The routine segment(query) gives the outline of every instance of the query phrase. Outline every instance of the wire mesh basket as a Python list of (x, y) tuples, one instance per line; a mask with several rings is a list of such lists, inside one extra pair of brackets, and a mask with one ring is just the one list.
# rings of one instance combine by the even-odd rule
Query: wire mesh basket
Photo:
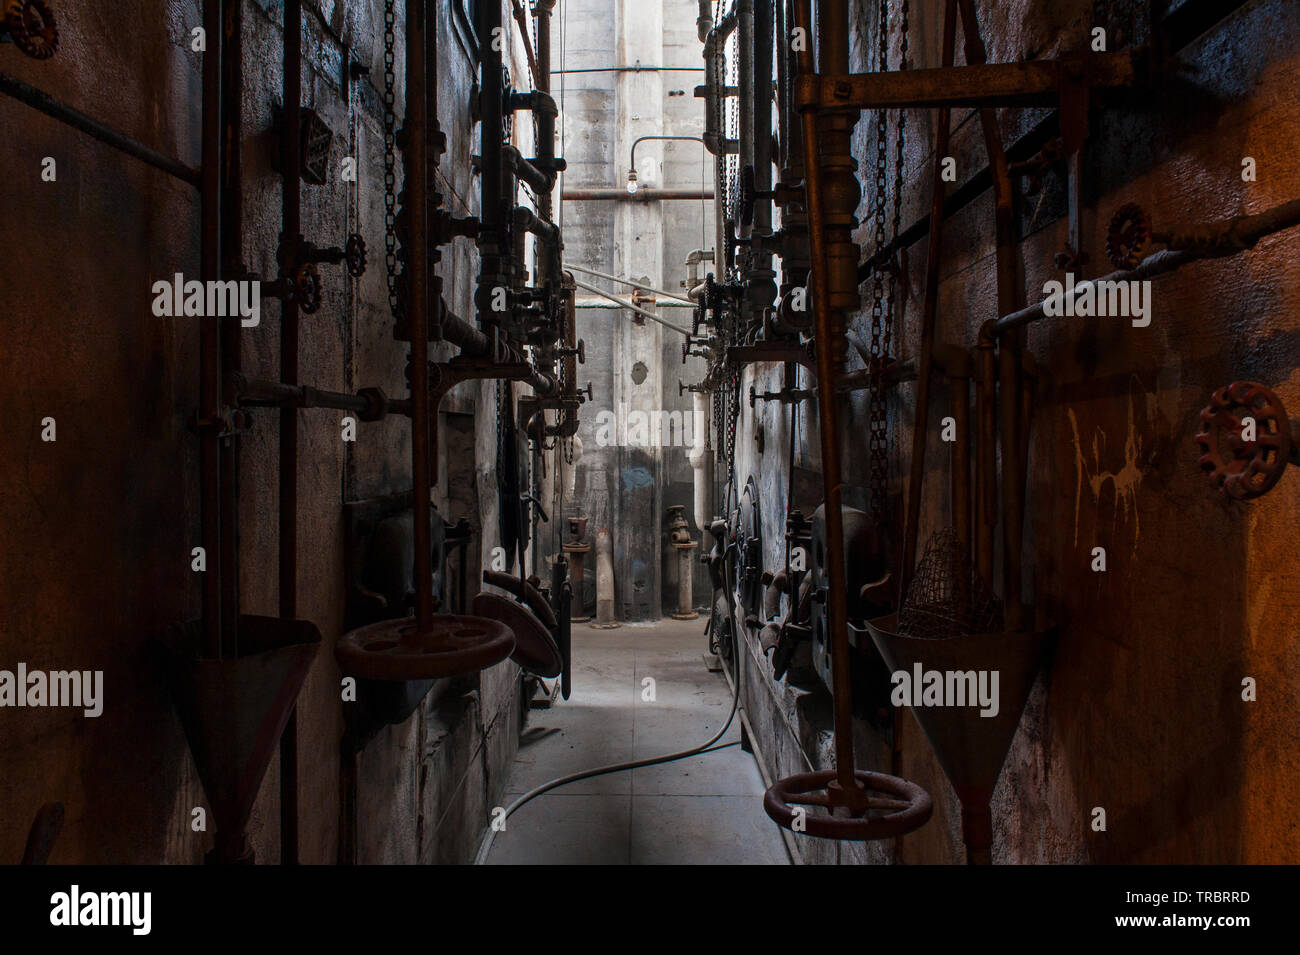
[(928, 542), (923, 556), (909, 585), (898, 619), (898, 631), (900, 635), (924, 639), (945, 639), (961, 635), (995, 632), (1003, 629), (1003, 605), (986, 581), (976, 574), (966, 548), (961, 545), (954, 528), (948, 527), (934, 534)]

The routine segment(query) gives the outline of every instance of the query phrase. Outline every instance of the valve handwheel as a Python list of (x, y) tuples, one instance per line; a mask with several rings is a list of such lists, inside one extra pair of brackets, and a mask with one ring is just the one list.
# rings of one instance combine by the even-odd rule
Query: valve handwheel
[(307, 262), (299, 266), (294, 273), (294, 298), (302, 312), (306, 314), (313, 314), (318, 311), (321, 305), (321, 281), (318, 270), (313, 263)]
[[(1195, 436), (1202, 453), (1198, 462), (1212, 485), (1229, 497), (1238, 500), (1250, 500), (1261, 496), (1273, 488), (1281, 477), (1295, 449), (1290, 421), (1281, 402), (1271, 390), (1256, 382), (1238, 381), (1216, 391), (1209, 406), (1201, 411), (1202, 431)], [(1254, 441), (1245, 440), (1247, 417), (1254, 421)]]
[(435, 679), (479, 671), (505, 660), (514, 649), (515, 639), (510, 629), (499, 621), (477, 616), (453, 615), (434, 615), (427, 630), (421, 633), (416, 618), (408, 617), (381, 621), (343, 634), (336, 647), (336, 657), (345, 673), (366, 679), (401, 681)]
[[(928, 821), (933, 811), (931, 796), (918, 785), (897, 777), (860, 770), (855, 772), (858, 789), (856, 794), (843, 792), (834, 770), (793, 775), (780, 780), (767, 790), (764, 799), (764, 811), (781, 827), (818, 837), (846, 840), (873, 840), (890, 838), (916, 830)], [(798, 807), (808, 807), (803, 814), (798, 812)]]
[(5, 23), (18, 49), (28, 56), (40, 60), (48, 59), (57, 51), (59, 39), (57, 27), (51, 11), (43, 0), (9, 0), (5, 8)]
[(1112, 217), (1107, 233), (1106, 251), (1111, 264), (1117, 269), (1132, 269), (1139, 263), (1151, 237), (1151, 223), (1149, 215), (1137, 203), (1129, 203), (1120, 207)]
[(349, 236), (345, 245), (345, 260), (348, 273), (354, 277), (361, 277), (365, 273), (367, 266), (367, 246), (361, 234), (354, 233)]

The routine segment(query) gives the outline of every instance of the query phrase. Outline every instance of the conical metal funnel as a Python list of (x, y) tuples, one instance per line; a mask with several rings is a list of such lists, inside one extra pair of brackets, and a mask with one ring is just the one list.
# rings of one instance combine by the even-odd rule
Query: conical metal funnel
[(944, 639), (928, 639), (898, 635), (896, 614), (866, 622), (868, 630), (890, 670), (915, 673), (918, 664), (922, 671), (996, 671), (998, 675), (998, 709), (996, 715), (982, 717), (979, 706), (912, 706), (912, 710), (963, 805), (963, 830), (971, 861), (986, 861), (992, 836), (988, 805), (1018, 724), (1052, 630), (1033, 633), (999, 632), (963, 635)]
[(197, 622), (181, 626), (165, 642), (167, 672), (175, 703), (212, 812), (215, 829), (215, 847), (208, 861), (229, 863), (254, 861), (245, 830), (259, 787), (322, 639), (316, 627), (308, 622), (242, 615), (238, 624), (239, 655), (222, 659), (202, 658), (198, 653), (200, 630)]

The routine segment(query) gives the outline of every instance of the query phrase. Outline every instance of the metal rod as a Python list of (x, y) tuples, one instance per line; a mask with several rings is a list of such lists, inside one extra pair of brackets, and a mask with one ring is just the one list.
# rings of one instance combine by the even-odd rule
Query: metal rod
[(712, 200), (716, 197), (713, 189), (696, 189), (678, 188), (668, 189), (640, 188), (634, 193), (628, 193), (625, 188), (605, 187), (580, 187), (576, 188), (564, 188), (561, 193), (561, 201), (609, 201), (646, 202), (666, 200)]
[(653, 313), (639, 307), (627, 300), (602, 290), (597, 287), (575, 279), (575, 286), (608, 299), (612, 302), (631, 310), (665, 327), (675, 331), (685, 336), (689, 337), (691, 333), (688, 329), (675, 325), (660, 318)]
[[(295, 241), (301, 232), (301, 59), (302, 0), (285, 0), (282, 73), (284, 107), (281, 136), (282, 202), (282, 241)], [(297, 577), (298, 449), (297, 408), (283, 408), (280, 417), (279, 472), (279, 615), (286, 623), (297, 618)], [(296, 708), (295, 704), (280, 740), (280, 781), (281, 865), (299, 864), (298, 805), (298, 761)], [(292, 386), (297, 383), (299, 371), (299, 317), (297, 303), (285, 302), (281, 312), (281, 381)]]
[[(1102, 282), (1118, 283), (1144, 280), (1176, 270), (1193, 261), (1230, 256), (1251, 248), (1267, 235), (1300, 225), (1300, 199), (1294, 199), (1260, 213), (1235, 217), (1187, 231), (1193, 235), (1199, 234), (1200, 247), (1161, 251), (1148, 256), (1133, 269), (1115, 271), (1101, 277), (1074, 286), (1076, 296), (1087, 286), (1095, 287)], [(1045, 300), (1021, 310), (1005, 314), (993, 323), (992, 334), (997, 336), (1043, 318)]]
[[(430, 411), (428, 348), (427, 194), (428, 190), (425, 58), (427, 54), (425, 28), (426, 0), (414, 0), (409, 4), (406, 27), (407, 45), (406, 109), (408, 140), (406, 160), (410, 248), (407, 259), (410, 266), (408, 306), (411, 336), (410, 382), (412, 403), (412, 462), (414, 534), (414, 568), (417, 626), (422, 633), (432, 628), (432, 614), (429, 490), (429, 433)], [(500, 27), (500, 4), (487, 4), (495, 9), (495, 26)], [(492, 71), (491, 57), (484, 64), (485, 75)], [(484, 136), (491, 134), (485, 122)]]
[[(205, 422), (200, 434), (200, 483), (202, 543), (208, 558), (207, 570), (202, 576), (202, 608), (204, 653), (218, 659), (234, 649), (224, 645), (221, 610), (220, 509), (220, 436), (216, 424), (220, 417), (220, 378), (221, 356), (219, 325), (215, 319), (208, 319), (200, 325), (200, 418)], [(202, 174), (200, 200), (201, 239), (200, 252), (200, 270), (204, 282), (218, 279), (220, 275), (220, 224), (221, 202), (220, 153), (221, 112), (221, 69), (220, 52), (218, 47), (202, 60)], [(220, 26), (220, 0), (206, 0), (203, 13), (205, 28), (215, 37), (214, 27)]]
[[(921, 502), (928, 434), (932, 366), (940, 277), (940, 258), (944, 222), (943, 213), (945, 194), (943, 179), (943, 162), (949, 146), (951, 111), (947, 106), (938, 108), (932, 177), (931, 227), (928, 239), (925, 282), (921, 322), (918, 373), (905, 527), (899, 591), (900, 600), (906, 596), (915, 567), (919, 533)], [(945, 6), (942, 58), (943, 66), (951, 66), (955, 58), (956, 0), (950, 0)], [(876, 209), (876, 215), (884, 215), (884, 209)]]
[(193, 186), (202, 187), (202, 174), (200, 170), (159, 152), (139, 142), (62, 102), (42, 91), (9, 74), (0, 72), (0, 92), (147, 164)]
[[(855, 777), (852, 720), (852, 685), (850, 680), (845, 568), (841, 504), (840, 445), (837, 432), (837, 396), (833, 384), (840, 369), (836, 357), (844, 351), (833, 340), (835, 328), (830, 300), (830, 282), (823, 215), (817, 109), (802, 111), (805, 155), (805, 177), (812, 258), (813, 297), (817, 343), (819, 433), (823, 472), (828, 573), (827, 612), (831, 641), (836, 778), (843, 797), (850, 799), (860, 792)], [(819, 42), (822, 71), (834, 71), (840, 57), (847, 68), (847, 0), (823, 0), (819, 4)], [(796, 24), (809, 35), (810, 17), (809, 0), (796, 0)], [(812, 53), (805, 48), (799, 55), (800, 73), (813, 75)], [(846, 34), (835, 38), (837, 27)]]
[[(242, 38), (242, 0), (222, 0), (223, 29), (219, 35), (222, 70), (222, 148), (221, 269), (223, 279), (230, 279), (243, 270), (242, 109), (243, 75)], [(220, 460), (220, 510), (221, 520), (220, 573), (223, 643), (238, 653), (238, 622), (240, 613), (239, 552), (238, 437), (226, 441)], [(239, 321), (222, 322), (221, 357), (221, 380), (228, 383), (231, 375), (239, 372), (242, 364), (242, 327)], [(232, 407), (234, 402), (227, 391), (223, 403)]]
[(669, 71), (676, 72), (705, 72), (705, 68), (697, 67), (645, 66), (639, 64), (634, 66), (624, 66), (551, 70), (549, 75), (577, 74), (611, 72), (649, 72), (656, 71), (665, 72)]
[(564, 268), (574, 271), (602, 278), (638, 289), (651, 292), (659, 296), (675, 300), (692, 308), (696, 307), (696, 303), (687, 298), (652, 287), (648, 285), (595, 270), (566, 263)]

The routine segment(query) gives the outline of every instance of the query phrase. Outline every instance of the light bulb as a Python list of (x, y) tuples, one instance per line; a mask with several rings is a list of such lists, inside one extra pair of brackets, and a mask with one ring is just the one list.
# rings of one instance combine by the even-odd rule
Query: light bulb
[(629, 194), (636, 194), (638, 187), (637, 172), (633, 169), (629, 171), (626, 188)]

